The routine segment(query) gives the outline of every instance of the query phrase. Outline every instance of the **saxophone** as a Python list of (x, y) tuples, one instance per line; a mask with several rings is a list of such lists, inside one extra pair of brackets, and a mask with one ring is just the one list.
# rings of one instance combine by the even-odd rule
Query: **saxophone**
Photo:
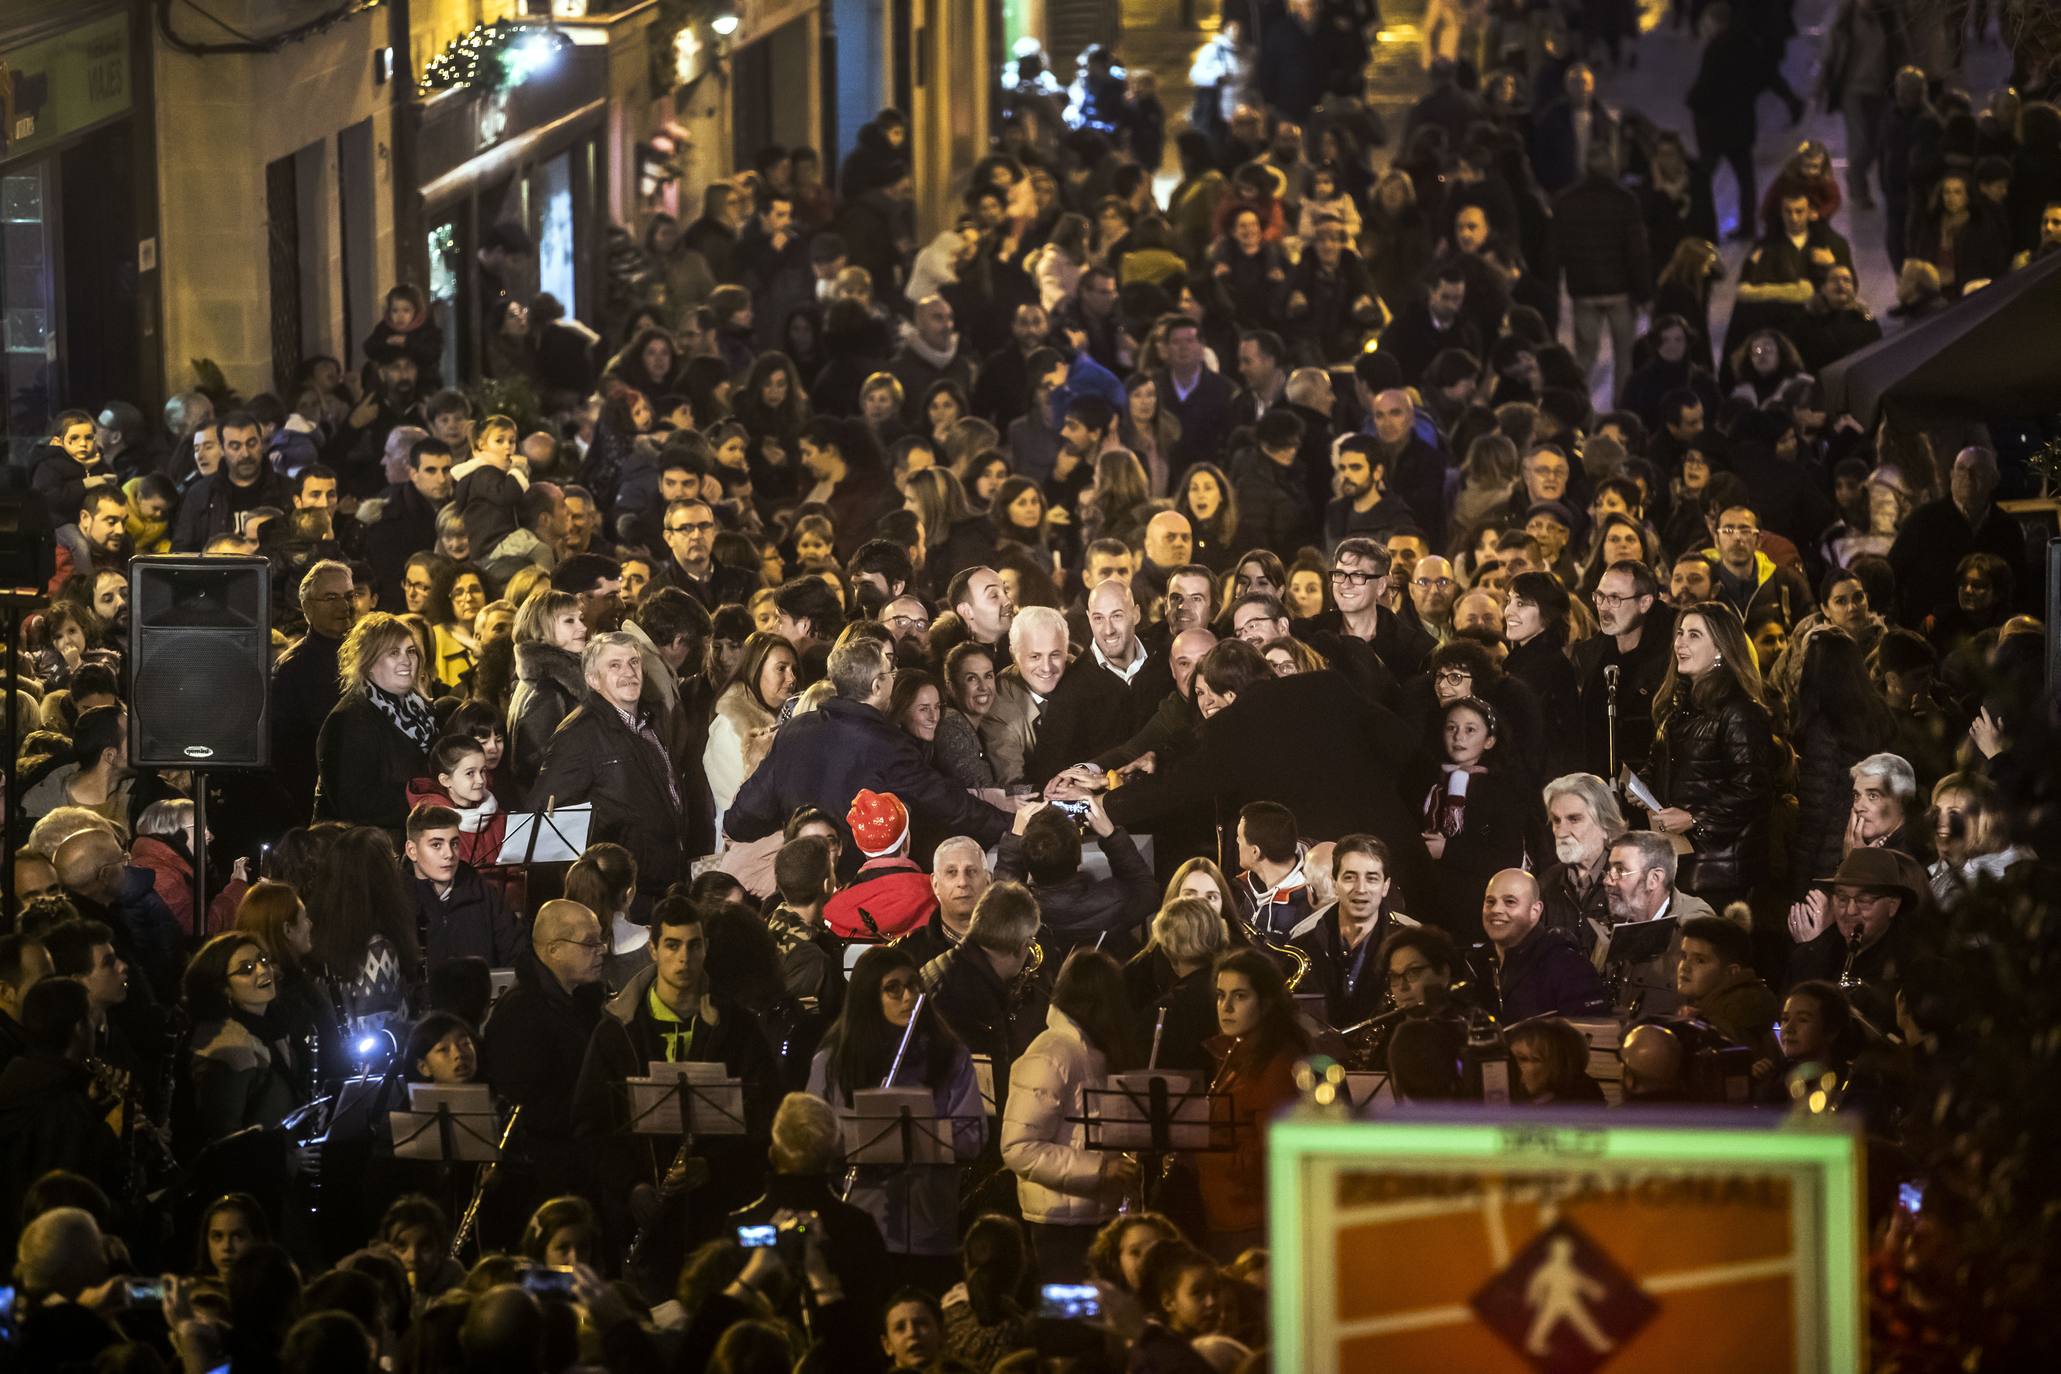
[(1275, 956), (1277, 962), (1286, 964), (1290, 970), (1286, 978), (1287, 989), (1291, 994), (1296, 993), (1311, 969), (1312, 959), (1306, 952), (1290, 943), (1279, 943), (1265, 935), (1258, 926), (1236, 917), (1238, 926), (1250, 944)]

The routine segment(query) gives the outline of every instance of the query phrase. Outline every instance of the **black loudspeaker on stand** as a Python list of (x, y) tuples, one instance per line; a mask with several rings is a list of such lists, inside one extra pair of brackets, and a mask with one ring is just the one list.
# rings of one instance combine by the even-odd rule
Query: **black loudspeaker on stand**
[(130, 565), (131, 764), (141, 769), (190, 769), (194, 772), (196, 913), (206, 911), (207, 773), (227, 769), (262, 769), (270, 766), (270, 565), (263, 557), (154, 555), (133, 559)]

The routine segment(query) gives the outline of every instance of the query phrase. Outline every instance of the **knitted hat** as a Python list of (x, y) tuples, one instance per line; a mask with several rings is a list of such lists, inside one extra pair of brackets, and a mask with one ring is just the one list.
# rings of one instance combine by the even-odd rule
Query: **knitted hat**
[(861, 790), (855, 797), (847, 818), (857, 847), (869, 859), (894, 852), (904, 845), (908, 837), (908, 814), (904, 805), (892, 794)]

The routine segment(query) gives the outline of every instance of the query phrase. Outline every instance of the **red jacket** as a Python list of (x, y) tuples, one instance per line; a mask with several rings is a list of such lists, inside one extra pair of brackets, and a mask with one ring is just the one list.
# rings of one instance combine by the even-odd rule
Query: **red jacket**
[(202, 938), (234, 928), (237, 909), (248, 888), (243, 881), (232, 879), (209, 904), (205, 929), (195, 932), (193, 920), (193, 874), (191, 862), (159, 836), (143, 835), (136, 838), (131, 849), (131, 863), (151, 871), (155, 891), (169, 909), (185, 935)]
[[(427, 802), (457, 811), (463, 819), (458, 840), (459, 857), (473, 867), (484, 870), (494, 867), (506, 834), (508, 815), (498, 808), (482, 817), (457, 805), (442, 789), (434, 778), (417, 778), (408, 785), (406, 792), (407, 806), (411, 812), (416, 805)], [(465, 823), (476, 819), (479, 829), (467, 828)]]
[[(1236, 1123), (1235, 1151), (1199, 1153), (1194, 1157), (1206, 1224), (1212, 1235), (1257, 1229), (1265, 1224), (1266, 1168), (1266, 1124), (1278, 1110), (1294, 1101), (1297, 1094), (1293, 1073), (1296, 1051), (1285, 1045), (1256, 1076), (1236, 1072), (1221, 1076), (1214, 1091), (1228, 1097), (1229, 1118)], [(1211, 1039), (1208, 1047), (1221, 1064), (1231, 1042), (1222, 1036)]]
[(929, 874), (905, 855), (893, 855), (872, 859), (862, 865), (854, 882), (831, 897), (825, 908), (825, 921), (838, 936), (849, 939), (891, 939), (924, 926), (939, 908)]

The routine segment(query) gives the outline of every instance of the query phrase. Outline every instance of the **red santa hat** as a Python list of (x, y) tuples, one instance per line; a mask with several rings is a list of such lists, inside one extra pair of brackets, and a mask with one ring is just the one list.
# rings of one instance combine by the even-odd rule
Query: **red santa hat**
[(902, 848), (907, 843), (909, 824), (907, 808), (892, 794), (861, 790), (855, 797), (847, 818), (857, 846), (863, 855), (872, 858), (892, 853)]

